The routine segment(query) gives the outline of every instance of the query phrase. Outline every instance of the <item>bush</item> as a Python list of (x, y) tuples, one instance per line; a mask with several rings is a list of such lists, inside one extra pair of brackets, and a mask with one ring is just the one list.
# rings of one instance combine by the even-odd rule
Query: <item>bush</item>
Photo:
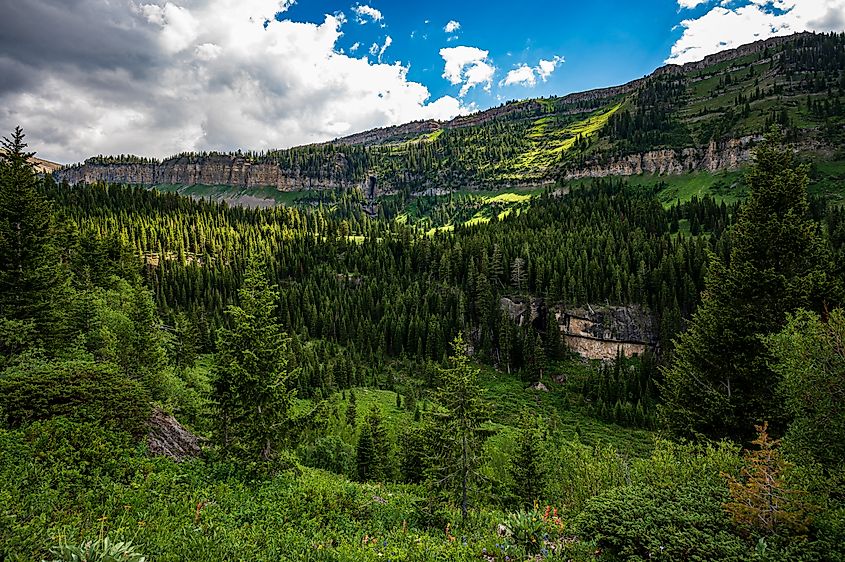
[(355, 449), (336, 435), (328, 435), (318, 439), (312, 444), (301, 447), (299, 453), (304, 465), (311, 467), (325, 470), (350, 477), (354, 475), (355, 461)]
[(111, 365), (82, 360), (47, 363), (33, 361), (11, 367), (0, 375), (0, 417), (7, 427), (16, 428), (37, 421), (62, 416), (83, 421), (96, 421), (138, 435), (144, 433), (150, 410), (150, 399), (140, 384), (128, 378)]
[(612, 559), (636, 561), (647, 560), (698, 560), (743, 561), (749, 559), (749, 551), (742, 539), (731, 531), (731, 521), (721, 506), (727, 499), (726, 488), (701, 483), (684, 485), (673, 488), (655, 488), (636, 485), (614, 488), (605, 492), (589, 501), (586, 508), (576, 520), (576, 526), (583, 539), (596, 541), (599, 547)]

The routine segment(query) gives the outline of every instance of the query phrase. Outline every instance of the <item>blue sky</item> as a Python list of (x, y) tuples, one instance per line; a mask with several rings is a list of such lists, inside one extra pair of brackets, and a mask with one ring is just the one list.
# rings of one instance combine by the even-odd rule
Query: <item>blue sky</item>
[[(403, 2), (375, 0), (365, 3), (381, 12), (381, 22), (364, 17), (364, 25), (357, 22), (351, 7), (357, 5), (324, 0), (318, 1), (301, 0), (279, 17), (320, 23), (326, 13), (344, 12), (349, 19), (339, 46), (347, 51), (356, 43), (360, 43), (359, 55), (374, 43), (382, 45), (387, 35), (393, 39), (382, 60), (410, 65), (409, 79), (425, 84), (435, 98), (445, 95), (459, 95), (460, 88), (443, 78), (444, 62), (438, 51), (443, 48), (465, 45), (487, 50), (498, 72), (490, 93), (474, 87), (464, 99), (486, 108), (508, 99), (553, 95), (619, 84), (649, 73), (662, 64), (669, 56), (671, 47), (681, 36), (680, 20), (706, 10), (706, 6), (682, 13), (676, 1), (659, 0), (623, 1), (616, 0), (562, 1), (543, 0), (514, 3), (500, 3), (471, 0), (462, 2), (435, 0), (428, 2)], [(508, 71), (523, 63), (533, 67), (541, 59), (549, 60), (560, 55), (566, 60), (545, 82), (540, 81), (533, 87), (517, 85), (499, 87), (499, 83)], [(460, 22), (460, 29), (455, 33), (445, 33), (444, 28), (451, 21)]]
[(845, 0), (530, 0), (514, 1), (269, 0), (0, 0), (0, 130), (23, 125), (31, 145), (44, 158), (66, 163), (98, 154), (133, 154), (162, 157), (185, 151), (267, 150), (329, 140), (365, 130), (421, 119), (447, 119), (515, 99), (555, 95), (620, 84), (647, 74), (666, 62), (682, 63), (760, 39), (803, 31), (845, 31)]

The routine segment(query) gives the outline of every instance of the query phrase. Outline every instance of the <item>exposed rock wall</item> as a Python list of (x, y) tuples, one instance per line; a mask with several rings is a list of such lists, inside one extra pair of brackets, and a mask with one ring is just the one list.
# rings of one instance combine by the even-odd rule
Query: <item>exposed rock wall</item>
[(575, 179), (589, 177), (626, 176), (644, 174), (654, 174), (665, 175), (678, 174), (694, 171), (715, 171), (737, 169), (752, 159), (752, 151), (754, 144), (763, 138), (759, 135), (753, 135), (718, 143), (714, 140), (705, 148), (665, 149), (593, 160), (578, 168), (569, 170), (565, 174), (566, 179)]
[(213, 155), (205, 157), (176, 157), (159, 162), (127, 163), (100, 163), (96, 161), (88, 161), (79, 165), (63, 168), (53, 173), (57, 181), (66, 181), (70, 184), (102, 182), (148, 185), (174, 184), (179, 185), (224, 185), (243, 188), (262, 187), (272, 187), (284, 191), (291, 191), (307, 189), (330, 189), (357, 186), (362, 182), (349, 181), (346, 158), (339, 154), (333, 162), (328, 163), (326, 172), (317, 176), (304, 174), (297, 170), (285, 169), (272, 162), (251, 162), (242, 157), (235, 156)]
[(619, 306), (584, 307), (568, 309), (558, 305), (550, 307), (558, 326), (544, 326), (550, 308), (540, 299), (529, 300), (505, 297), (501, 299), (500, 306), (514, 322), (521, 326), (531, 325), (538, 329), (545, 330), (557, 328), (560, 332), (562, 339), (569, 349), (586, 359), (607, 361), (615, 359), (620, 350), (625, 357), (643, 354), (646, 350), (656, 348), (658, 344), (656, 322), (652, 315), (637, 305)]
[(594, 308), (589, 306), (570, 310), (557, 309), (555, 313), (559, 328), (569, 349), (585, 358), (604, 361), (613, 360), (619, 352), (628, 357), (643, 354), (646, 350), (655, 348), (658, 344), (654, 318), (640, 307), (632, 304), (632, 306), (600, 307)]

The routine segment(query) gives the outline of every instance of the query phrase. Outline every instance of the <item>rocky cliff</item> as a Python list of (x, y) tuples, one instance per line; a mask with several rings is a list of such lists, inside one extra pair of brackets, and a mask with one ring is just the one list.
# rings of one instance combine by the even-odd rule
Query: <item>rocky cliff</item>
[(608, 157), (587, 162), (582, 166), (567, 170), (563, 176), (567, 179), (575, 179), (587, 177), (626, 176), (644, 174), (678, 174), (694, 171), (715, 171), (737, 169), (751, 160), (753, 145), (763, 139), (761, 135), (754, 135), (720, 142), (712, 141), (707, 147), (695, 148), (654, 150), (643, 153)]
[[(684, 145), (694, 139), (712, 138), (710, 126), (721, 125), (723, 107), (689, 117), (689, 106), (672, 109), (675, 120), (689, 133), (674, 145), (671, 138), (630, 145), (627, 133), (613, 133), (601, 138), (599, 148), (591, 151), (592, 144), (573, 150), (571, 140), (581, 141), (581, 131), (597, 131), (606, 125), (599, 117), (612, 115), (622, 107), (636, 107), (643, 92), (655, 92), (667, 86), (662, 81), (648, 82), (663, 75), (681, 76), (676, 82), (687, 84), (727, 71), (725, 62), (735, 60), (738, 68), (749, 63), (739, 58), (754, 54), (755, 69), (748, 66), (748, 85), (736, 88), (741, 94), (761, 77), (780, 79), (755, 102), (755, 120), (763, 113), (763, 102), (773, 101), (764, 108), (768, 119), (778, 106), (787, 114), (807, 92), (799, 89), (783, 94), (783, 88), (799, 88), (788, 77), (792, 70), (773, 62), (780, 56), (778, 46), (812, 34), (799, 34), (763, 40), (715, 54), (695, 63), (662, 66), (649, 76), (618, 86), (571, 94), (563, 97), (517, 101), (445, 122), (425, 120), (367, 131), (326, 143), (275, 151), (265, 155), (217, 154), (186, 154), (160, 161), (138, 158), (97, 158), (55, 171), (55, 179), (73, 184), (98, 181), (147, 185), (202, 185), (229, 186), (234, 191), (267, 186), (283, 191), (360, 188), (367, 194), (409, 187), (414, 192), (443, 189), (493, 189), (526, 185), (539, 186), (562, 179), (649, 174), (669, 175), (695, 171), (714, 171), (740, 168), (751, 159), (753, 146), (760, 138), (759, 123), (737, 122), (734, 129), (723, 130), (715, 140), (704, 146)], [(699, 92), (685, 102), (724, 98), (726, 92), (711, 79), (706, 95)], [(818, 133), (819, 128), (806, 126), (796, 137), (805, 144)], [(631, 153), (630, 146), (643, 146), (644, 153)], [(478, 131), (456, 132), (472, 126)], [(431, 134), (449, 129), (446, 135)], [(649, 97), (643, 104), (656, 103)]]
[[(586, 359), (608, 361), (615, 359), (619, 352), (628, 357), (643, 354), (646, 350), (654, 349), (659, 345), (655, 317), (638, 305), (620, 306), (587, 306), (569, 309), (559, 305), (548, 306), (542, 299), (501, 298), (500, 306), (516, 324), (522, 326), (531, 325), (540, 330), (557, 329), (568, 349)], [(552, 318), (556, 318), (557, 326), (545, 326), (550, 310)]]
[(175, 157), (161, 161), (127, 162), (93, 159), (77, 165), (63, 168), (53, 173), (56, 181), (66, 181), (70, 184), (102, 182), (147, 185), (175, 184), (180, 185), (224, 185), (240, 188), (263, 187), (273, 187), (283, 191), (342, 188), (360, 186), (363, 182), (350, 179), (348, 163), (342, 154), (338, 154), (317, 174), (307, 174), (295, 169), (287, 169), (270, 161), (254, 162), (240, 156), (220, 155)]

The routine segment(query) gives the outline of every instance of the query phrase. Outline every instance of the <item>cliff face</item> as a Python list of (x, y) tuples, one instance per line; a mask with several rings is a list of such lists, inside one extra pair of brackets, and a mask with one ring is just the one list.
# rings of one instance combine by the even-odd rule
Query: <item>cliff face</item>
[(566, 171), (565, 175), (566, 179), (575, 179), (589, 177), (625, 176), (644, 174), (678, 174), (694, 171), (707, 171), (730, 170), (738, 168), (751, 160), (753, 144), (763, 139), (759, 134), (730, 140), (720, 143), (713, 141), (706, 147), (680, 149), (661, 149), (638, 154), (632, 154), (606, 159), (587, 162), (584, 166)]
[(149, 185), (174, 184), (179, 185), (224, 185), (240, 188), (263, 187), (274, 187), (283, 191), (344, 188), (361, 183), (348, 180), (347, 163), (341, 154), (332, 162), (328, 163), (326, 173), (316, 176), (303, 174), (296, 170), (285, 169), (271, 162), (252, 163), (242, 157), (219, 155), (204, 157), (178, 157), (158, 162), (101, 163), (96, 161), (89, 161), (77, 166), (67, 167), (53, 173), (56, 181), (66, 181), (70, 184), (101, 182)]
[[(309, 175), (295, 169), (286, 169), (272, 162), (250, 162), (242, 157), (216, 155), (205, 157), (178, 157), (159, 162), (117, 162), (103, 163), (91, 161), (53, 171), (56, 181), (66, 181), (71, 184), (100, 182), (134, 184), (149, 186), (167, 184), (188, 186), (195, 185), (222, 185), (237, 188), (272, 187), (282, 191), (337, 189), (360, 187), (365, 194), (372, 192), (377, 178), (368, 175), (365, 179), (352, 179), (348, 162), (338, 153), (319, 175)], [(579, 167), (565, 170), (562, 175), (565, 179), (652, 174), (680, 174), (693, 171), (713, 171), (737, 169), (752, 160), (752, 147), (763, 137), (756, 135), (710, 144), (702, 148), (664, 149), (587, 161)], [(432, 187), (425, 178), (406, 173), (403, 177), (404, 182), (410, 184), (420, 182), (419, 188)], [(465, 182), (465, 187), (482, 189), (489, 186), (469, 178)]]
[(514, 322), (521, 326), (531, 325), (540, 330), (557, 329), (568, 349), (586, 359), (606, 361), (614, 360), (620, 351), (625, 357), (644, 354), (647, 350), (657, 348), (658, 342), (655, 319), (652, 315), (638, 306), (588, 306), (571, 309), (567, 309), (559, 305), (551, 307), (552, 317), (557, 321), (557, 326), (542, 326), (548, 317), (549, 308), (540, 298), (527, 301), (521, 299), (501, 298), (500, 306)]
[[(726, 70), (732, 61), (745, 66), (739, 58), (772, 49), (772, 56), (753, 57), (758, 67), (748, 76), (779, 76), (787, 71), (774, 64), (779, 46), (803, 35), (770, 38), (712, 55), (699, 62), (661, 67), (649, 76), (618, 86), (571, 94), (561, 98), (518, 101), (448, 121), (422, 120), (391, 127), (370, 130), (327, 143), (287, 149), (247, 158), (239, 154), (181, 155), (162, 161), (135, 158), (96, 158), (54, 172), (57, 180), (71, 183), (94, 182), (188, 186), (203, 185), (226, 186), (240, 192), (257, 187), (270, 187), (283, 191), (360, 188), (372, 199), (376, 191), (389, 192), (401, 186), (418, 193), (446, 189), (491, 189), (544, 185), (563, 179), (649, 174), (668, 175), (699, 171), (735, 170), (751, 160), (753, 146), (761, 136), (739, 136), (757, 130), (757, 124), (741, 122), (708, 145), (655, 149), (663, 144), (648, 143), (649, 151), (631, 154), (628, 136), (612, 132), (599, 150), (570, 151), (572, 144), (565, 146), (560, 139), (571, 140), (578, 131), (603, 126), (597, 112), (615, 112), (620, 102), (637, 104), (642, 91), (660, 90), (661, 84), (650, 84), (654, 77), (666, 76), (679, 77), (670, 84), (700, 81)], [(690, 134), (682, 138), (710, 138), (708, 126), (721, 116), (718, 110), (691, 117), (681, 111), (685, 106), (671, 113)], [(831, 151), (829, 146), (810, 146), (818, 128), (803, 128), (800, 149)], [(430, 135), (438, 131), (454, 131), (469, 127), (476, 127), (480, 134)], [(713, 86), (707, 95), (724, 94)]]

